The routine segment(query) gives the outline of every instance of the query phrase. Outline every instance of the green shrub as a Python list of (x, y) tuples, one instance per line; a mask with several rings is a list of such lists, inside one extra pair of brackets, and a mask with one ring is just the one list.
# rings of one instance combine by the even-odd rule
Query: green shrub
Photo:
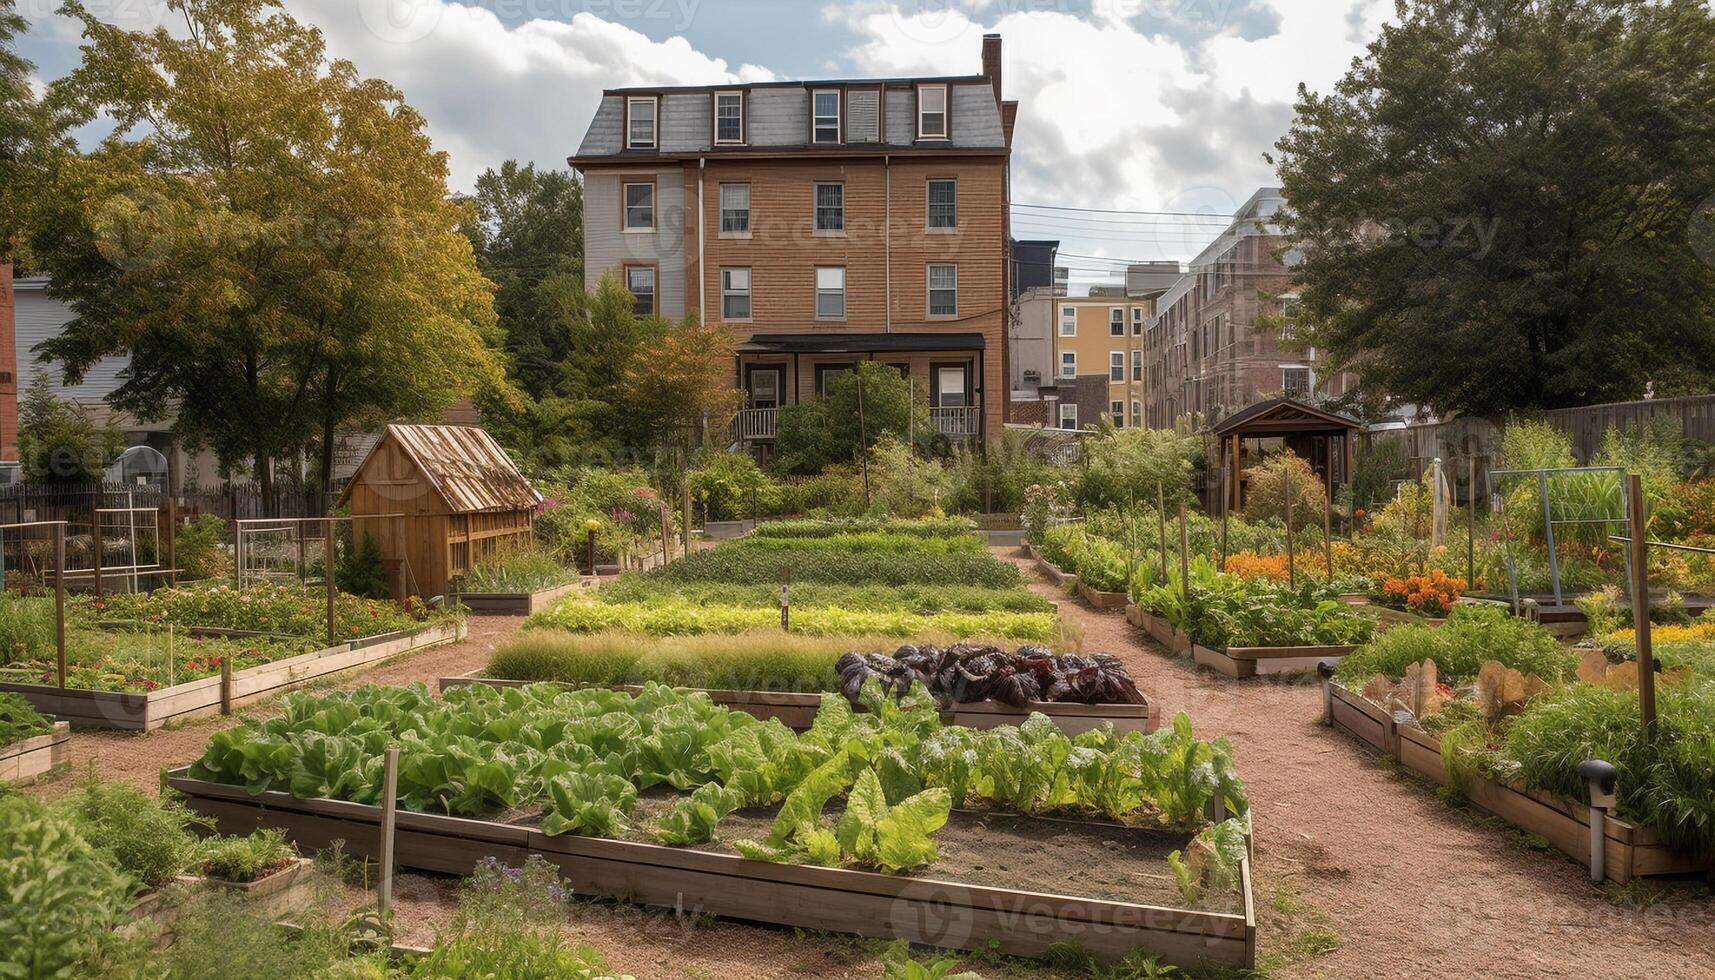
[(1205, 458), (1202, 438), (1189, 429), (1160, 430), (1137, 428), (1116, 428), (1104, 423), (1095, 436), (1083, 443), (1082, 462), (1074, 492), (1075, 501), (1084, 509), (1127, 507), (1154, 503), (1162, 496), (1171, 509), (1181, 502), (1192, 503), (1191, 473)]
[(198, 515), (178, 530), (174, 539), (175, 562), (180, 572), (180, 579), (187, 581), (226, 577), (232, 573), (232, 563), (222, 544), (227, 523), (216, 515)]
[(496, 651), (483, 673), (492, 678), (537, 682), (550, 681), (588, 686), (638, 685), (650, 680), (673, 686), (722, 690), (829, 691), (840, 689), (834, 663), (856, 642), (847, 638), (813, 638), (784, 635), (703, 636), (657, 639), (630, 634), (579, 635), (557, 630), (528, 630)]
[(9, 692), (0, 692), (0, 747), (51, 732), (53, 728), (52, 722), (37, 711), (32, 704), (20, 695)]
[(124, 782), (91, 779), (56, 805), (82, 837), (108, 856), (115, 868), (135, 881), (141, 889), (156, 888), (170, 881), (188, 866), (198, 844), (190, 829), (201, 819), (180, 803), (145, 794)]
[(1325, 486), (1308, 462), (1288, 451), (1272, 455), (1246, 473), (1249, 484), (1244, 515), (1247, 521), (1279, 521), (1285, 526), (1289, 496), (1291, 508), (1291, 530), (1295, 532), (1312, 527), (1321, 527), (1324, 521), (1327, 502)]
[(1551, 682), (1573, 677), (1579, 661), (1544, 627), (1512, 615), (1498, 606), (1459, 605), (1454, 608), (1446, 624), (1440, 627), (1408, 625), (1386, 630), (1342, 661), (1337, 674), (1346, 684), (1360, 686), (1377, 673), (1397, 681), (1411, 664), (1434, 660), (1439, 678), (1450, 682), (1474, 678), (1484, 663), (1492, 661)]
[(505, 867), (493, 858), (485, 859), (465, 882), (459, 898), (459, 911), (451, 931), (437, 937), (435, 951), (412, 964), (409, 976), (430, 978), (455, 977), (550, 977), (586, 980), (615, 975), (599, 952), (586, 945), (571, 943), (559, 931), (570, 910), (571, 890), (560, 883), (557, 870), (538, 855), (531, 855), (522, 869)]
[(757, 519), (765, 515), (777, 513), (782, 501), (781, 487), (763, 472), (748, 452), (719, 452), (707, 454), (689, 475), (690, 487), (694, 502), (701, 507), (705, 518), (714, 521)]
[(277, 869), (297, 856), (296, 846), (286, 841), (283, 830), (275, 828), (263, 828), (246, 837), (216, 837), (203, 842), (198, 859), (199, 874), (223, 881), (249, 883)]
[(129, 907), (130, 884), (77, 829), (28, 796), (0, 795), (0, 896), (4, 896), (4, 912), (0, 916), (0, 975), (32, 978), (95, 975), (94, 965), (117, 944), (114, 930), (124, 919)]
[(987, 446), (959, 446), (945, 464), (951, 486), (942, 506), (946, 511), (957, 513), (981, 513), (985, 511), (996, 514), (1020, 514), (1026, 506), (1025, 492), (1029, 487), (1053, 480), (1057, 468), (1027, 448), (1028, 439), (1022, 432), (1005, 432), (999, 443)]
[(336, 583), (339, 590), (348, 594), (364, 598), (377, 599), (387, 599), (391, 597), (391, 592), (381, 558), (378, 544), (372, 535), (365, 533), (362, 542), (354, 549), (347, 549), (337, 564)]
[(942, 507), (942, 498), (948, 495), (951, 484), (943, 466), (938, 460), (924, 458), (912, 448), (890, 434), (884, 434), (872, 448), (869, 464), (873, 510), (903, 518), (920, 518), (940, 514)]
[(231, 894), (210, 888), (194, 891), (176, 911), (173, 921), (174, 943), (155, 955), (155, 971), (137, 970), (136, 976), (166, 976), (178, 980), (283, 980), (312, 977), (321, 980), (381, 980), (393, 974), (384, 954), (353, 955), (351, 933), (316, 909), (295, 909), (293, 919), (303, 928), (292, 931), (280, 928), (266, 907), (252, 902), (234, 901)]

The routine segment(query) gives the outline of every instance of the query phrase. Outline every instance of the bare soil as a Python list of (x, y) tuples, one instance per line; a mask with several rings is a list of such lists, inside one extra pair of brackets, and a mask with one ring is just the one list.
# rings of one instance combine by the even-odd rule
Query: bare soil
[[(1124, 662), (1145, 694), (1161, 703), (1166, 718), (1185, 710), (1203, 737), (1229, 737), (1253, 801), (1258, 849), (1256, 865), (1263, 973), (1281, 977), (1521, 977), (1707, 978), (1715, 974), (1715, 904), (1704, 891), (1672, 890), (1639, 908), (1622, 907), (1575, 862), (1536, 847), (1510, 827), (1441, 801), (1431, 789), (1319, 724), (1321, 695), (1314, 681), (1230, 680), (1197, 670), (1189, 661), (1170, 655), (1115, 612), (1099, 613), (1044, 582), (1013, 548), (995, 553), (1018, 562), (1037, 593), (1061, 602), (1061, 614), (1086, 651), (1112, 653)], [(855, 939), (707, 920), (695, 914), (589, 902), (567, 925), (567, 934), (602, 950), (616, 969), (642, 978), (773, 977), (876, 977), (875, 944)], [(215, 719), (142, 735), (78, 731), (72, 747), (75, 768), (153, 788), (163, 767), (194, 760), (212, 732), (234, 720)], [(522, 622), (515, 618), (473, 618), (469, 639), (338, 680), (334, 686), (425, 681), (475, 670)], [(396, 917), (403, 942), (428, 946), (453, 917), (457, 883), (445, 878), (408, 874), (395, 879)], [(1012, 963), (975, 962), (968, 965), (989, 977), (1053, 975), (1053, 971)], [(1054, 857), (1061, 877), (1081, 884), (1089, 866)], [(63, 777), (32, 790), (51, 795), (72, 780)], [(278, 708), (264, 703), (243, 712), (264, 717)]]

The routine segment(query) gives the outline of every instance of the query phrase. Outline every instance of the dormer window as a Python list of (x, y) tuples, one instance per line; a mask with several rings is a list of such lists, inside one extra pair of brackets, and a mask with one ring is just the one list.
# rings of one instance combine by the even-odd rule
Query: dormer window
[(657, 99), (653, 97), (632, 97), (627, 100), (627, 149), (653, 149), (657, 147)]
[(947, 112), (948, 90), (946, 85), (923, 85), (918, 88), (918, 139), (948, 139), (948, 116)]
[(740, 144), (744, 142), (744, 92), (719, 92), (714, 95), (714, 106), (715, 144)]
[(813, 142), (817, 144), (837, 144), (841, 142), (842, 131), (841, 108), (841, 93), (837, 90), (817, 90), (812, 93), (813, 105)]

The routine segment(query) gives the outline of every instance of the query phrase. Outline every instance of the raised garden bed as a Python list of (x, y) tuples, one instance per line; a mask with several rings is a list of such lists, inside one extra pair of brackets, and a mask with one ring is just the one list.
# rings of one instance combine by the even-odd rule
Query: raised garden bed
[(1190, 638), (1182, 631), (1173, 626), (1168, 620), (1144, 610), (1135, 604), (1127, 604), (1126, 609), (1126, 616), (1129, 623), (1142, 629), (1157, 642), (1173, 654), (1178, 655), (1190, 652), (1191, 646)]
[[(797, 928), (827, 930), (955, 948), (993, 948), (1012, 955), (1040, 956), (1057, 943), (1075, 942), (1098, 959), (1118, 959), (1140, 948), (1184, 969), (1252, 968), (1255, 962), (1256, 923), (1249, 858), (1240, 863), (1238, 912), (1209, 912), (918, 877), (752, 861), (734, 855), (619, 840), (572, 836), (550, 837), (528, 826), (399, 811), (393, 855), (402, 866), (433, 872), (466, 875), (486, 856), (519, 866), (533, 852), (554, 863), (576, 892), (618, 900)], [(273, 790), (253, 797), (241, 788), (192, 779), (181, 768), (169, 774), (168, 785), (185, 795), (190, 808), (213, 819), (222, 833), (248, 833), (260, 826), (279, 827), (303, 849), (325, 848), (340, 839), (349, 853), (368, 856), (378, 853), (382, 813), (378, 807), (325, 799), (301, 800)], [(1117, 825), (1073, 824), (1118, 839), (1131, 832)]]
[(1063, 571), (1057, 566), (1044, 557), (1033, 545), (1025, 544), (1027, 552), (1036, 563), (1038, 569), (1058, 586), (1064, 588), (1076, 588), (1078, 584), (1078, 577)]
[(1192, 641), (1192, 655), (1194, 662), (1230, 677), (1245, 678), (1266, 675), (1313, 671), (1322, 666), (1332, 667), (1357, 646), (1308, 646), (1286, 647), (1214, 648)]
[[(978, 702), (958, 705), (954, 710), (942, 713), (943, 723), (981, 730), (1022, 723), (1032, 713), (1040, 713), (1051, 719), (1065, 734), (1076, 735), (1109, 722), (1119, 736), (1132, 731), (1150, 733), (1160, 726), (1160, 707), (1155, 701), (1145, 705), (1102, 704), (1096, 705), (1055, 702), (1034, 702), (1025, 711), (997, 702)], [(718, 705), (747, 713), (764, 721), (776, 717), (789, 728), (806, 731), (812, 725), (822, 700), (822, 693), (700, 690)], [(474, 683), (499, 687), (525, 687), (534, 682), (485, 678), (476, 673), (438, 679), (440, 692)], [(624, 686), (617, 688), (636, 695), (644, 689), (636, 686)]]
[[(1400, 723), (1379, 705), (1331, 680), (1325, 681), (1325, 723), (1359, 740), (1377, 753), (1397, 761), (1407, 769), (1439, 785), (1453, 785), (1443, 763), (1439, 738), (1410, 723)], [(1589, 806), (1561, 801), (1545, 794), (1472, 775), (1457, 788), (1476, 806), (1528, 832), (1548, 840), (1555, 848), (1588, 867), (1590, 860)], [(1708, 859), (1692, 860), (1668, 848), (1651, 828), (1633, 825), (1609, 815), (1604, 824), (1606, 878), (1621, 885), (1637, 877), (1683, 874), (1709, 870), (1713, 863)]]
[(143, 693), (63, 689), (48, 685), (0, 683), (0, 690), (19, 693), (41, 712), (81, 726), (137, 731), (155, 730), (168, 722), (226, 712), (233, 707), (270, 697), (328, 675), (366, 667), (409, 651), (456, 641), (464, 636), (464, 626), (431, 626), (368, 637), (230, 673), (229, 678), (216, 675)]
[(564, 596), (587, 587), (586, 582), (578, 581), (564, 584), (547, 589), (526, 593), (461, 593), (456, 596), (457, 601), (476, 615), (525, 616), (546, 610)]
[(23, 781), (70, 765), (70, 724), (64, 721), (56, 721), (52, 732), (20, 740), (0, 748), (0, 783)]
[(1122, 592), (1106, 592), (1095, 589), (1080, 581), (1075, 580), (1078, 594), (1085, 602), (1099, 611), (1106, 611), (1118, 609), (1122, 610), (1131, 602), (1128, 593)]
[(258, 903), (271, 910), (282, 911), (300, 904), (311, 895), (313, 859), (300, 857), (274, 872), (250, 882), (235, 882), (199, 875), (182, 875), (177, 878), (179, 883), (189, 886), (215, 888)]

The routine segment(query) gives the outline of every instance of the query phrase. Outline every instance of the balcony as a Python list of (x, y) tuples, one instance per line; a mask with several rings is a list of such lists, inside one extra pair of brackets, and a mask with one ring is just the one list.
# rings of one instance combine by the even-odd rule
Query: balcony
[(778, 409), (770, 408), (746, 409), (739, 411), (733, 423), (733, 434), (735, 441), (743, 443), (770, 442), (776, 440), (778, 427)]
[(952, 408), (934, 407), (930, 409), (931, 419), (937, 433), (952, 440), (976, 440), (981, 434), (981, 416), (980, 409), (973, 407)]

